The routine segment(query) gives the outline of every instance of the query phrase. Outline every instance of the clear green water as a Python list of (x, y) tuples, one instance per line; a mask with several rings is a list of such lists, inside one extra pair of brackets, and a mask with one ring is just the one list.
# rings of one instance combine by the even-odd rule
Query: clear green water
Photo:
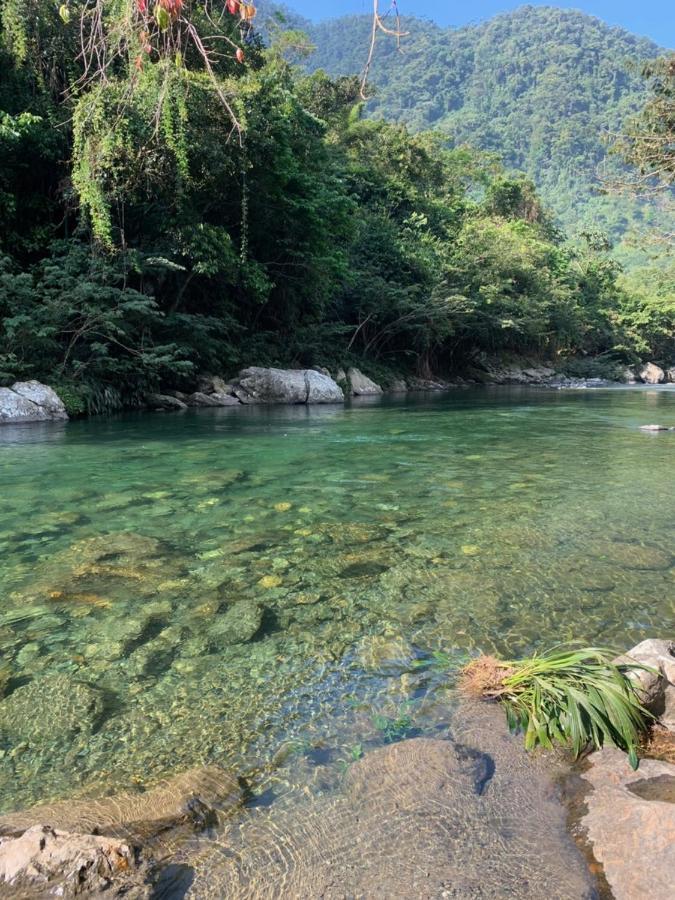
[[(564, 392), (498, 389), (335, 408), (240, 409), (125, 417), (47, 426), (4, 427), (0, 431), (0, 680), (6, 695), (0, 706), (0, 808), (7, 810), (49, 798), (122, 789), (209, 760), (248, 773), (269, 771), (297, 753), (310, 765), (325, 745), (339, 762), (391, 735), (393, 719), (406, 731), (434, 729), (434, 699), (445, 691), (445, 676), (418, 663), (440, 649), (457, 658), (478, 648), (512, 655), (571, 638), (625, 647), (646, 636), (671, 634), (675, 620), (674, 520), (675, 498), (675, 433), (644, 434), (636, 426), (651, 422), (675, 423), (675, 392), (635, 390)], [(18, 690), (33, 684), (33, 693), (14, 707)]]

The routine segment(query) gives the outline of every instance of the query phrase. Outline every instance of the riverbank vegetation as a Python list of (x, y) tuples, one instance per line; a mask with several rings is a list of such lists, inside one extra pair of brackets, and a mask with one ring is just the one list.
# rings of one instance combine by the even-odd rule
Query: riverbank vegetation
[(526, 176), (508, 171), (494, 155), (463, 146), (449, 147), (442, 136), (364, 118), (358, 77), (303, 73), (285, 61), (283, 47), (297, 44), (287, 33), (265, 47), (245, 6), (230, 4), (73, 2), (58, 9), (46, 0), (2, 0), (0, 46), (0, 370), (3, 383), (34, 376), (59, 387), (74, 408), (109, 409), (137, 403), (149, 389), (189, 389), (201, 371), (228, 374), (245, 364), (360, 366), (374, 374), (467, 372), (482, 356), (512, 353), (559, 360), (600, 358), (609, 371), (646, 356), (670, 365), (675, 359), (675, 275), (662, 264), (651, 276), (623, 274), (604, 235), (591, 231), (569, 243)]

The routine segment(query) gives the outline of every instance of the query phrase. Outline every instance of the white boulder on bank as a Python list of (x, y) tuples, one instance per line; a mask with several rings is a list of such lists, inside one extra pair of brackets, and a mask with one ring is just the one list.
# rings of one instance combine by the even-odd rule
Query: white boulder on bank
[(639, 374), (641, 381), (647, 384), (659, 384), (665, 381), (665, 375), (664, 370), (652, 362), (648, 362), (641, 370)]
[(10, 387), (0, 387), (0, 423), (7, 423), (49, 421), (67, 420), (68, 416), (64, 404), (53, 389), (35, 380), (24, 382), (16, 382)]
[(347, 377), (351, 390), (352, 396), (368, 396), (381, 395), (384, 391), (379, 385), (365, 375), (357, 368), (352, 367), (347, 370)]
[(278, 404), (340, 403), (344, 402), (344, 393), (338, 384), (330, 377), (313, 369), (295, 369), (289, 370), (260, 367), (249, 367), (241, 371), (233, 385), (233, 393), (243, 404)]

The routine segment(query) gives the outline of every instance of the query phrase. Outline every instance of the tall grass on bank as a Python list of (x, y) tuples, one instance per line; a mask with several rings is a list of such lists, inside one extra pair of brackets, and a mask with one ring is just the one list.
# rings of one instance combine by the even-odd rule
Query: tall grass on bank
[(504, 661), (488, 656), (482, 656), (470, 662), (463, 670), (460, 681), (461, 688), (475, 695), (499, 700), (504, 706), (509, 727), (513, 732), (524, 731), (526, 749), (532, 749), (539, 745), (550, 749), (556, 744), (571, 748), (577, 758), (588, 747), (598, 749), (607, 743), (627, 752), (632, 768), (638, 768), (638, 746), (653, 716), (642, 706), (634, 684), (627, 673), (633, 667), (613, 664), (614, 653), (604, 648), (565, 649), (558, 647), (525, 659)]

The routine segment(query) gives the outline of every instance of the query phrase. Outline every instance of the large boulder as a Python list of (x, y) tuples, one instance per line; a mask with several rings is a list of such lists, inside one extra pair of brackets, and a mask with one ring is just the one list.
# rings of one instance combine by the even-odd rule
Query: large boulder
[(16, 382), (10, 387), (0, 388), (0, 423), (45, 421), (54, 420), (67, 420), (68, 416), (64, 404), (53, 389), (35, 380), (24, 382)]
[(640, 371), (639, 376), (642, 382), (649, 384), (658, 384), (664, 382), (665, 378), (664, 370), (652, 362), (648, 362)]
[(381, 395), (383, 391), (381, 387), (365, 375), (357, 368), (352, 367), (347, 370), (347, 376), (351, 389), (352, 396), (360, 396)]
[(665, 374), (667, 383), (675, 383), (675, 366), (667, 368)]
[(607, 748), (589, 757), (589, 767), (582, 775), (592, 789), (585, 799), (586, 813), (581, 820), (594, 855), (601, 864), (615, 900), (636, 900), (643, 897), (652, 900), (670, 900), (673, 895), (673, 874), (675, 870), (675, 805), (672, 801), (675, 788), (675, 765), (652, 759), (642, 759), (638, 771), (631, 771), (624, 753), (614, 748)]
[(287, 370), (272, 368), (250, 367), (241, 371), (232, 388), (236, 396), (244, 404), (258, 403), (271, 404), (279, 403), (294, 404), (319, 403), (335, 403), (344, 401), (343, 390), (328, 376), (314, 370), (299, 369)]

